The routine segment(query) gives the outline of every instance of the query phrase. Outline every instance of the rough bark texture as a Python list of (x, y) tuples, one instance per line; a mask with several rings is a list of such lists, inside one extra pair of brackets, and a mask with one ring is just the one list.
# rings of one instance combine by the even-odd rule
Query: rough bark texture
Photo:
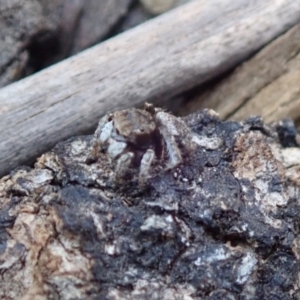
[(33, 169), (27, 167), (19, 168), (0, 180), (0, 299), (7, 299), (166, 299), (210, 299), (247, 299), (252, 300), (271, 299), (286, 300), (299, 299), (300, 246), (299, 225), (300, 204), (299, 199), (300, 170), (299, 165), (300, 148), (298, 142), (299, 138), (291, 121), (283, 121), (273, 127), (265, 126), (259, 117), (240, 122), (221, 122), (212, 111), (204, 111), (185, 117), (186, 123), (199, 138), (200, 144), (192, 153), (185, 153), (183, 163), (175, 169), (155, 173), (143, 191), (139, 189), (135, 180), (116, 185), (113, 180), (114, 168), (105, 152), (101, 153), (98, 160), (92, 162), (88, 159), (91, 148), (91, 136), (80, 136), (59, 144), (53, 150), (41, 156)]
[(0, 87), (1, 87), (18, 79), (26, 74), (26, 68), (29, 58), (29, 54), (27, 48), (30, 43), (36, 36), (40, 35), (41, 38), (53, 35), (55, 31), (55, 24), (43, 15), (40, 3), (36, 0), (30, 0), (26, 1), (18, 0), (1, 0), (0, 9), (0, 26), (1, 30), (0, 41)]
[(235, 66), (272, 39), (299, 21), (300, 17), (300, 4), (292, 0), (277, 1), (255, 0), (225, 1), (215, 0), (213, 1), (194, 1), (167, 13), (45, 70), (0, 90), (0, 166), (0, 174), (5, 174), (21, 163), (32, 161), (40, 154), (54, 146), (58, 142), (76, 134), (80, 134), (94, 128), (100, 116), (110, 111), (140, 104), (146, 101), (166, 99), (183, 92)]
[(82, 14), (74, 35), (73, 42), (71, 49), (71, 53), (76, 53), (98, 42), (105, 37), (116, 23), (125, 15), (132, 0), (109, 0), (111, 1), (103, 0), (96, 0), (82, 1)]
[(78, 52), (102, 40), (119, 20), (123, 17), (132, 1), (130, 0), (58, 0), (0, 0), (0, 26), (1, 30), (0, 41), (0, 88), (23, 77), (48, 66), (70, 55), (70, 53)]
[(300, 102), (300, 24), (298, 24), (264, 48), (248, 61), (244, 63), (233, 71), (230, 75), (206, 88), (202, 87), (197, 96), (190, 100), (186, 108), (183, 108), (182, 113), (189, 113), (197, 109), (207, 107), (212, 108), (219, 112), (221, 118), (229, 118), (237, 120), (241, 120), (248, 116), (258, 114), (262, 116), (267, 123), (279, 120), (288, 117), (298, 121), (300, 117), (300, 112), (299, 108)]

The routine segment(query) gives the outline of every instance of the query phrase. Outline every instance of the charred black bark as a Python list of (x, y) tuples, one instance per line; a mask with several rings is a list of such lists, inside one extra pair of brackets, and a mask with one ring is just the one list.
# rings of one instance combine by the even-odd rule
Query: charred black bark
[(85, 299), (252, 299), (300, 299), (299, 274), (299, 169), (297, 135), (289, 123), (285, 130), (281, 124), (270, 128), (258, 119), (251, 119), (241, 123), (220, 121), (212, 111), (203, 111), (187, 117), (183, 120), (202, 141), (194, 151), (184, 154), (184, 163), (174, 169), (166, 171), (155, 169), (144, 190), (140, 189), (135, 178), (127, 182), (116, 184), (113, 179), (114, 169), (106, 153), (100, 153), (97, 161), (88, 161), (92, 140), (90, 136), (77, 137), (57, 145), (54, 150), (43, 155), (32, 169), (21, 168), (0, 180), (0, 299)]

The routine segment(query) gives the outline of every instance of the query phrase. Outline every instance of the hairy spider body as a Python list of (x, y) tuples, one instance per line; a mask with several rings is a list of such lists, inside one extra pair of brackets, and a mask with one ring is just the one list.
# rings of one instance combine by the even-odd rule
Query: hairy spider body
[(167, 170), (175, 167), (181, 163), (183, 159), (181, 153), (182, 149), (187, 149), (191, 147), (192, 141), (192, 135), (191, 131), (187, 126), (184, 121), (151, 105), (146, 103), (144, 110), (140, 109), (128, 109), (112, 113), (105, 116), (101, 119), (96, 130), (93, 141), (93, 154), (96, 158), (99, 150), (106, 151), (111, 160), (116, 162), (115, 173), (117, 181), (125, 179), (132, 171), (132, 169), (139, 169), (138, 181), (141, 186), (144, 185), (147, 179), (150, 175), (151, 168), (155, 161), (159, 162), (163, 169)]

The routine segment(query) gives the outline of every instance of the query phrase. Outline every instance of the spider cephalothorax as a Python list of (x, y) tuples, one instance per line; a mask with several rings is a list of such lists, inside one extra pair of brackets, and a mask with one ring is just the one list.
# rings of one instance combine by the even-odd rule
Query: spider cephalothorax
[(112, 113), (105, 116), (101, 119), (96, 130), (93, 141), (93, 152), (95, 157), (100, 150), (106, 151), (111, 160), (116, 162), (116, 179), (124, 179), (134, 169), (138, 168), (139, 183), (143, 185), (149, 176), (151, 169), (155, 161), (159, 163), (164, 170), (174, 168), (182, 162), (182, 151), (190, 148), (192, 144), (192, 135), (191, 131), (187, 126), (184, 121), (158, 108), (146, 103), (144, 109), (128, 109)]

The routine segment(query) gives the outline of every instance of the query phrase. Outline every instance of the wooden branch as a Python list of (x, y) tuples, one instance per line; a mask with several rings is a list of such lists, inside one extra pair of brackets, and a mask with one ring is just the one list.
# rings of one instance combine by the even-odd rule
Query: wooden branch
[(190, 101), (184, 111), (187, 114), (197, 109), (208, 107), (217, 111), (222, 119), (228, 119), (241, 120), (251, 115), (261, 115), (268, 123), (289, 117), (295, 120), (300, 120), (300, 110), (299, 112), (300, 98), (300, 24), (298, 24), (264, 48), (248, 61), (236, 69), (222, 80), (217, 82), (206, 90), (202, 90), (196, 97)]
[(73, 135), (89, 131), (96, 126), (98, 119), (104, 114), (109, 111), (136, 105), (146, 101), (171, 97), (205, 81), (235, 66), (264, 45), (300, 20), (300, 4), (295, 0), (243, 0), (237, 1), (223, 0), (201, 1), (189, 3), (118, 36), (25, 79), (0, 90), (0, 175), (3, 175), (20, 164), (30, 162), (37, 156), (57, 143)]
[(255, 61), (251, 60), (249, 63), (252, 67), (259, 65), (264, 61), (266, 66), (264, 74), (266, 76), (261, 76), (263, 84), (252, 96), (248, 98), (244, 105), (242, 105), (232, 114), (231, 118), (237, 120), (241, 120), (246, 116), (259, 114), (264, 118), (267, 123), (278, 121), (284, 118), (291, 118), (296, 121), (300, 119), (300, 110), (299, 112), (300, 103), (300, 23), (283, 36), (279, 38), (259, 53)]

